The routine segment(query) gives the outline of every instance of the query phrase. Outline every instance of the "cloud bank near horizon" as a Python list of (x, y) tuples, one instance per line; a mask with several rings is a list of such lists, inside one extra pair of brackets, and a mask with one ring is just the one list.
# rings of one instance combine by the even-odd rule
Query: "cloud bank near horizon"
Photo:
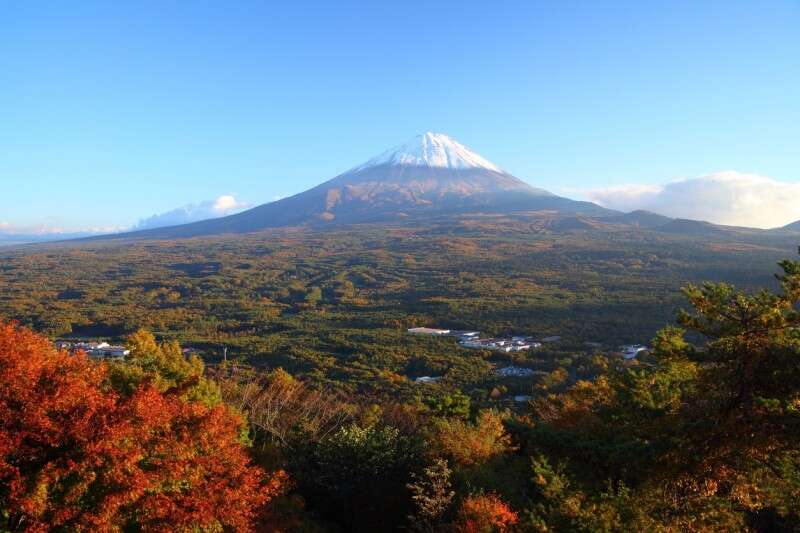
[(69, 229), (59, 226), (45, 223), (41, 224), (21, 225), (5, 221), (0, 221), (0, 236), (8, 237), (43, 238), (62, 238), (66, 235), (72, 236), (77, 235), (81, 236), (124, 231), (125, 227), (93, 227), (77, 229)]
[(96, 235), (116, 233), (134, 230), (149, 229), (192, 222), (229, 215), (247, 209), (251, 205), (237, 199), (232, 195), (222, 195), (213, 200), (188, 205), (142, 219), (136, 224), (132, 226), (107, 227), (67, 228), (62, 227), (53, 221), (47, 223), (23, 225), (0, 219), (0, 243), (9, 242), (38, 242), (85, 237)]
[(762, 228), (776, 228), (800, 220), (800, 184), (776, 180), (762, 175), (732, 171), (723, 171), (694, 178), (677, 180), (663, 185), (649, 185), (635, 184), (586, 190), (582, 192), (587, 199), (606, 207), (626, 212), (641, 209), (672, 217), (707, 221), (718, 224)]
[(140, 220), (131, 230), (142, 230), (189, 223), (208, 219), (217, 218), (240, 212), (248, 208), (250, 204), (240, 201), (233, 195), (222, 195), (215, 199), (194, 204), (190, 204)]
[(0, 246), (19, 244), (65, 240), (118, 232), (121, 228), (89, 228), (78, 230), (68, 230), (57, 226), (47, 225), (19, 225), (4, 221), (0, 221)]

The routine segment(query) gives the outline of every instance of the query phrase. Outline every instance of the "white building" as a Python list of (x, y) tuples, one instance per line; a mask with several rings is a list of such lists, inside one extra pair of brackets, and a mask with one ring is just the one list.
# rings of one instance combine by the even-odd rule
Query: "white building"
[(501, 377), (529, 377), (534, 375), (535, 371), (531, 369), (527, 368), (512, 366), (496, 369), (496, 374)]
[(437, 335), (446, 335), (450, 333), (450, 329), (441, 329), (422, 327), (416, 327), (414, 328), (409, 328), (407, 331), (409, 334), (439, 336)]
[(110, 347), (110, 344), (106, 342), (78, 342), (73, 346), (73, 350), (82, 350), (88, 352), (95, 350), (100, 350), (105, 349)]
[(646, 346), (640, 345), (627, 345), (622, 347), (621, 349), (624, 360), (629, 360), (634, 358), (642, 352), (649, 350)]
[(73, 353), (77, 351), (83, 351), (89, 356), (95, 358), (111, 358), (120, 359), (130, 355), (130, 350), (123, 346), (117, 345), (111, 345), (106, 342), (78, 342), (73, 345), (72, 348)]
[(130, 350), (129, 350), (122, 346), (111, 346), (105, 350), (105, 356), (113, 358), (124, 358), (130, 354)]
[(531, 342), (522, 337), (515, 337), (510, 339), (502, 338), (479, 339), (475, 338), (462, 339), (459, 343), (466, 348), (486, 349), (508, 353), (511, 352), (519, 352), (540, 347), (540, 343)]

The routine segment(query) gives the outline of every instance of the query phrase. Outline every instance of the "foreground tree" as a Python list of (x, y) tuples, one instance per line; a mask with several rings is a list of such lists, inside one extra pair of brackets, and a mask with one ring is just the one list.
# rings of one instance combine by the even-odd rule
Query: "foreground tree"
[[(652, 342), (655, 364), (632, 369), (610, 365), (608, 372), (592, 383), (579, 382), (564, 394), (549, 396), (533, 403), (533, 419), (525, 438), (529, 453), (557, 458), (556, 464), (570, 464), (549, 476), (542, 473), (550, 468), (542, 456), (537, 459), (535, 521), (543, 531), (567, 520), (571, 527), (599, 514), (596, 509), (607, 508), (609, 521), (634, 530), (645, 521), (640, 511), (670, 530), (781, 530), (799, 522), (797, 503), (800, 489), (800, 261), (781, 261), (780, 293), (762, 290), (752, 295), (726, 284), (691, 285), (684, 291), (695, 310), (679, 314), (680, 327), (665, 327)], [(610, 479), (619, 490), (601, 490)]]
[(88, 360), (85, 356), (55, 351), (47, 340), (25, 329), (4, 322), (0, 324), (0, 512), (7, 530), (43, 531), (55, 529), (117, 531), (132, 529), (147, 531), (250, 530), (264, 504), (281, 489), (282, 473), (266, 480), (263, 472), (250, 464), (245, 450), (239, 441), (240, 422), (221, 405), (213, 407), (181, 399), (178, 394), (164, 394), (145, 381), (130, 395), (120, 395), (109, 386), (107, 365)]
[(241, 378), (226, 376), (219, 379), (222, 397), (226, 404), (246, 416), (253, 430), (253, 437), (257, 442), (265, 441), (288, 452), (295, 448), (323, 440), (354, 419), (354, 408), (346, 403), (342, 397), (333, 392), (316, 390), (281, 369), (277, 369), (264, 376), (248, 376)]
[(202, 360), (194, 354), (186, 358), (177, 341), (166, 341), (159, 343), (150, 331), (141, 328), (128, 337), (126, 344), (131, 353), (125, 361), (112, 364), (109, 369), (110, 380), (114, 388), (121, 393), (128, 394), (135, 392), (142, 383), (149, 383), (160, 391), (174, 393), (189, 401), (202, 403), (212, 408), (222, 401), (218, 385), (212, 380), (205, 377), (205, 366)]
[(500, 414), (490, 410), (484, 410), (479, 413), (474, 423), (466, 422), (462, 420), (453, 418), (438, 418), (434, 423), (433, 433), (430, 439), (434, 448), (438, 453), (451, 459), (456, 465), (467, 466), (483, 463), (496, 456), (503, 454), (509, 450), (511, 443)]
[(678, 319), (682, 326), (702, 335), (708, 342), (696, 353), (682, 339), (682, 331), (674, 331), (672, 342), (664, 343), (659, 355), (665, 361), (695, 360), (699, 365), (698, 385), (686, 410), (688, 416), (701, 417), (702, 423), (687, 429), (688, 443), (700, 458), (699, 462), (689, 464), (696, 470), (708, 471), (717, 481), (749, 471), (755, 463), (776, 470), (786, 454), (797, 454), (800, 440), (800, 276), (800, 262), (785, 260), (780, 263), (783, 273), (778, 276), (782, 291), (776, 295), (765, 290), (751, 296), (726, 284), (706, 284), (701, 287), (690, 286), (685, 291), (694, 308), (695, 313), (682, 313)]
[(412, 509), (411, 496), (406, 486), (410, 480), (410, 473), (418, 469), (420, 459), (419, 444), (393, 427), (379, 424), (364, 426), (351, 423), (319, 442), (311, 444), (304, 458), (297, 456), (293, 471), (298, 473), (298, 483), (311, 500), (317, 502), (316, 510), (340, 523), (345, 531), (388, 531), (404, 522)]
[(518, 515), (509, 508), (507, 504), (495, 495), (486, 495), (478, 494), (465, 498), (459, 510), (454, 529), (459, 533), (500, 533), (508, 531), (518, 522)]
[(412, 473), (413, 482), (408, 484), (407, 488), (411, 491), (416, 511), (409, 519), (411, 530), (423, 533), (435, 531), (452, 504), (455, 493), (451, 488), (451, 482), (450, 478), (452, 473), (446, 461), (440, 458), (435, 460), (432, 465), (425, 468), (421, 474)]

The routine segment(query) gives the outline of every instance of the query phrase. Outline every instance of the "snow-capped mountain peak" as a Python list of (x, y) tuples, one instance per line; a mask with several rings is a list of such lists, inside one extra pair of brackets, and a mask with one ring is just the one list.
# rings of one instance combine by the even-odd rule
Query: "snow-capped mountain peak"
[(501, 173), (505, 172), (502, 169), (445, 134), (428, 132), (383, 153), (352, 170), (356, 171), (371, 167), (384, 165), (399, 166), (417, 166), (437, 168), (462, 169), (474, 169), (479, 168)]

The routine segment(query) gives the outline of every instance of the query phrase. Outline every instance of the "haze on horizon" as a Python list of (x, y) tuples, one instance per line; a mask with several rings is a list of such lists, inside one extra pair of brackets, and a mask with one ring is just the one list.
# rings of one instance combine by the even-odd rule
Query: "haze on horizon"
[(681, 2), (566, 5), (554, 3), (484, 5), (408, 2), (395, 6), (303, 2), (277, 7), (257, 3), (164, 5), (156, 2), (59, 4), (7, 3), (0, 21), (0, 101), (2, 105), (0, 177), (5, 193), (0, 204), (0, 234), (106, 231), (224, 215), (306, 190), (421, 132), (443, 131), (530, 185), (620, 210), (649, 209), (663, 214), (735, 225), (775, 227), (800, 218), (800, 127), (800, 35), (800, 5), (792, 1), (758, 3)]

